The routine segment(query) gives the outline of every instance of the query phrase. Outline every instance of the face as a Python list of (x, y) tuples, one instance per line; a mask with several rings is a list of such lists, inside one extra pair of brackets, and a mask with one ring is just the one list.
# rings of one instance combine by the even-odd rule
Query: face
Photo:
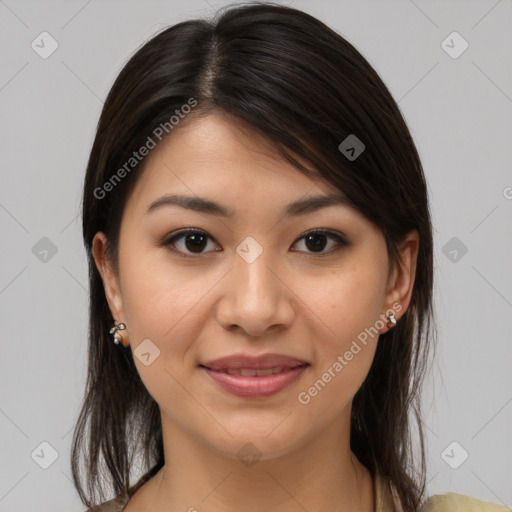
[[(105, 235), (97, 233), (93, 250), (114, 319), (127, 325), (121, 336), (129, 341), (139, 375), (161, 410), (164, 428), (201, 441), (212, 449), (234, 457), (247, 442), (256, 446), (265, 460), (306, 445), (329, 428), (346, 429), (349, 424), (351, 402), (370, 369), (380, 333), (387, 331), (385, 315), (393, 312), (398, 320), (407, 307), (413, 282), (417, 240), (412, 234), (402, 246), (403, 266), (390, 269), (383, 234), (357, 211), (339, 201), (317, 209), (309, 205), (286, 212), (290, 203), (341, 194), (324, 182), (307, 178), (275, 152), (265, 141), (226, 115), (218, 113), (184, 123), (146, 157), (144, 170), (125, 206), (119, 240), (119, 275), (113, 275), (103, 259)], [(293, 370), (286, 368), (272, 376), (216, 376), (202, 366), (220, 357), (279, 354), (307, 364)], [(185, 196), (196, 203), (172, 204), (161, 200), (163, 196)], [(200, 208), (199, 198), (220, 205)], [(229, 389), (218, 380), (236, 381)], [(280, 360), (273, 367), (287, 365)]]

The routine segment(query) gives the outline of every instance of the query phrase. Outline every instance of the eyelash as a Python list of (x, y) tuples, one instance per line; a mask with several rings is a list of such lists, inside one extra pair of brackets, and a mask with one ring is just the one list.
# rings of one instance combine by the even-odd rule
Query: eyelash
[[(213, 241), (218, 245), (213, 238), (204, 231), (199, 229), (192, 229), (188, 229), (180, 230), (164, 240), (161, 244), (169, 250), (178, 254), (186, 258), (200, 256), (210, 251), (199, 253), (185, 253), (172, 247), (177, 241), (189, 235), (195, 234), (202, 235)], [(338, 247), (325, 252), (320, 252), (318, 253), (312, 252), (306, 253), (315, 256), (320, 256), (329, 255), (344, 247), (351, 245), (342, 235), (335, 232), (324, 229), (313, 229), (303, 234), (296, 240), (294, 244), (312, 234), (324, 235), (333, 240), (338, 244)], [(298, 253), (302, 251), (294, 251)]]

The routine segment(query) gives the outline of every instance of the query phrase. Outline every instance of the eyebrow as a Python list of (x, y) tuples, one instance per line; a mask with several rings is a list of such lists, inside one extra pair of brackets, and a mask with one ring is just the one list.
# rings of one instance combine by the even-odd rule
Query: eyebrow
[[(164, 195), (151, 203), (146, 212), (148, 214), (157, 210), (163, 207), (176, 206), (205, 214), (214, 215), (230, 218), (234, 216), (235, 212), (218, 202), (197, 196), (175, 195)], [(284, 217), (293, 217), (314, 212), (327, 207), (334, 206), (346, 206), (350, 205), (349, 201), (342, 193), (326, 195), (310, 196), (299, 199), (285, 206), (283, 213)]]

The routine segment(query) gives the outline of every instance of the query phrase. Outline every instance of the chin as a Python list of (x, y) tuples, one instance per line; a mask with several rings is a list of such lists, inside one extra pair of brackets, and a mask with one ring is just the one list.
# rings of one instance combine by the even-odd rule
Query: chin
[(248, 467), (252, 466), (256, 461), (269, 461), (287, 455), (308, 442), (308, 437), (304, 431), (303, 438), (291, 422), (288, 426), (278, 425), (284, 420), (281, 414), (271, 428), (265, 424), (258, 427), (255, 420), (245, 425), (241, 421), (237, 428), (231, 426), (229, 430), (232, 437), (224, 431), (221, 437), (214, 439), (204, 439), (213, 449), (228, 458), (239, 460)]

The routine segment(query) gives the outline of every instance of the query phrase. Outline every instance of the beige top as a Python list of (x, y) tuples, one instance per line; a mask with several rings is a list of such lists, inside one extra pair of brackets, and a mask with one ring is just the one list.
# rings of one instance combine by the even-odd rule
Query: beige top
[[(493, 503), (481, 501), (473, 497), (452, 493), (440, 495), (435, 495), (429, 498), (423, 505), (420, 512), (512, 512), (512, 509), (504, 506)], [(377, 474), (374, 480), (374, 488), (376, 505), (375, 512), (405, 512), (402, 507), (395, 488), (393, 484), (382, 478)], [(115, 499), (104, 503), (97, 508), (88, 510), (85, 512), (122, 512), (126, 504)]]

